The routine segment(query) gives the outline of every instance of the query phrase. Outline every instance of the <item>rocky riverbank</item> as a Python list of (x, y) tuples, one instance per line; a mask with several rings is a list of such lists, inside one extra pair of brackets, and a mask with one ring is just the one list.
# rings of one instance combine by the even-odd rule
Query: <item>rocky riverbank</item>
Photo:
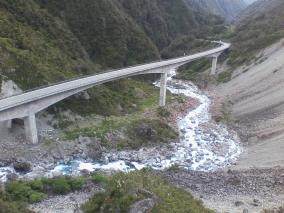
[(233, 170), (210, 172), (186, 171), (181, 170), (158, 172), (159, 175), (161, 175), (175, 185), (188, 190), (197, 198), (201, 199), (207, 207), (215, 210), (218, 212), (241, 213), (239, 212), (259, 213), (264, 209), (268, 209), (282, 206), (284, 203), (284, 168), (276, 167), (275, 168), (265, 169)]
[(28, 207), (35, 212), (46, 213), (81, 213), (80, 206), (97, 193), (104, 191), (105, 190), (101, 187), (97, 185), (91, 184), (93, 185), (86, 185), (82, 190), (65, 195), (60, 195), (51, 197), (39, 203), (33, 204)]

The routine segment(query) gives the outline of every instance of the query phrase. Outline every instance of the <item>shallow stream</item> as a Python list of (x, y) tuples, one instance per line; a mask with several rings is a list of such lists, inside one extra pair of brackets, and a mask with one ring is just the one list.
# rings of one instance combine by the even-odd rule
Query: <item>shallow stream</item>
[[(189, 110), (185, 116), (177, 119), (177, 125), (179, 129), (180, 139), (179, 143), (175, 143), (162, 147), (144, 148), (138, 151), (123, 151), (112, 153), (106, 153), (104, 162), (87, 162), (78, 160), (65, 164), (60, 164), (53, 169), (45, 173), (44, 176), (51, 176), (55, 173), (60, 173), (66, 175), (77, 175), (83, 170), (87, 170), (91, 172), (97, 170), (117, 170), (125, 172), (135, 170), (139, 170), (146, 167), (150, 167), (157, 170), (163, 170), (175, 165), (186, 169), (202, 171), (213, 171), (230, 165), (236, 162), (241, 152), (241, 148), (238, 142), (237, 136), (231, 132), (229, 132), (225, 126), (221, 124), (217, 124), (211, 119), (210, 110), (211, 101), (207, 94), (199, 89), (193, 83), (173, 79), (175, 71), (168, 76), (168, 84), (167, 88), (171, 93), (184, 95), (198, 100), (199, 104), (194, 110)], [(10, 173), (15, 173), (14, 169), (10, 167), (2, 167), (0, 170), (0, 181), (6, 181), (6, 175)], [(155, 82), (155, 86), (159, 86), (159, 82)], [(26, 177), (33, 176), (32, 172)]]

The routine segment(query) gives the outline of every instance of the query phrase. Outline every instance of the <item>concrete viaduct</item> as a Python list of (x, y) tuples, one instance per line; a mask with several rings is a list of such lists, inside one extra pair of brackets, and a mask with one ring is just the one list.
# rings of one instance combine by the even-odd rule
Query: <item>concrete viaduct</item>
[(220, 46), (216, 48), (196, 54), (169, 60), (162, 61), (126, 68), (108, 72), (65, 82), (62, 82), (54, 85), (48, 86), (30, 91), (24, 93), (1, 99), (0, 102), (0, 122), (5, 122), (8, 129), (11, 128), (11, 123), (12, 119), (20, 118), (24, 120), (26, 137), (30, 142), (35, 144), (38, 143), (38, 136), (35, 117), (37, 113), (60, 101), (77, 93), (79, 93), (92, 87), (98, 85), (108, 82), (132, 76), (144, 74), (151, 74), (156, 73), (161, 74), (160, 99), (159, 104), (163, 107), (166, 103), (166, 95), (167, 75), (170, 71), (190, 62), (202, 58), (207, 58), (205, 57), (213, 58), (212, 65), (211, 74), (214, 75), (216, 71), (218, 57), (222, 52), (230, 47), (230, 44), (222, 42), (216, 42), (220, 44)]

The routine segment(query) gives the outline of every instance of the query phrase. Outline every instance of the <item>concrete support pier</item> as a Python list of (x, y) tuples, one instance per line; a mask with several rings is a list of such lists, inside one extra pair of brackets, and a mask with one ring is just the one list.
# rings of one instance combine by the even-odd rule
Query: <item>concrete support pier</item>
[(12, 120), (8, 120), (6, 121), (5, 122), (5, 126), (7, 129), (11, 129), (12, 127)]
[(213, 56), (212, 65), (211, 71), (211, 75), (215, 75), (216, 73), (218, 60), (218, 56)]
[(161, 74), (160, 87), (160, 100), (159, 105), (162, 107), (166, 105), (166, 97), (167, 87), (166, 89), (167, 85), (167, 73), (163, 73)]
[(38, 136), (36, 122), (35, 114), (30, 114), (29, 116), (24, 118), (25, 131), (26, 135), (26, 139), (34, 144), (37, 144), (38, 142)]

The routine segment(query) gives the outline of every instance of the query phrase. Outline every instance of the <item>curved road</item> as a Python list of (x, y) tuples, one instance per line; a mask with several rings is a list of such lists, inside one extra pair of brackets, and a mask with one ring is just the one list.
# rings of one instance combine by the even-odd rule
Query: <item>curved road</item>
[(172, 69), (176, 69), (185, 64), (198, 59), (206, 57), (213, 57), (212, 69), (212, 73), (215, 74), (218, 56), (225, 50), (230, 47), (230, 43), (226, 43), (219, 41), (220, 47), (215, 48), (210, 50), (195, 54), (178, 58), (157, 62), (126, 68), (82, 78), (59, 83), (30, 91), (17, 95), (6, 98), (0, 100), (0, 121), (8, 121), (17, 118), (25, 118), (26, 133), (27, 137), (34, 143), (38, 141), (37, 137), (35, 119), (35, 114), (40, 111), (68, 97), (97, 85), (123, 78), (136, 75), (155, 73), (162, 73), (160, 105), (165, 105), (166, 87), (166, 76)]

